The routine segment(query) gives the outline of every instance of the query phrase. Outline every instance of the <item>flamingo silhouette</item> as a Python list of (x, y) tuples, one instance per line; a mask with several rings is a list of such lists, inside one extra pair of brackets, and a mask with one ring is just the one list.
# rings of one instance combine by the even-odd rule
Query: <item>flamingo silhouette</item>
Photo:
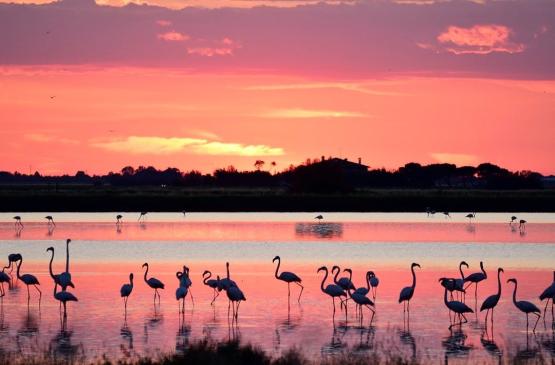
[(15, 226), (16, 228), (20, 227), (18, 228), (23, 228), (23, 223), (22, 225), (21, 217), (17, 215), (12, 218), (15, 220)]
[(0, 297), (6, 296), (5, 295), (4, 283), (8, 283), (8, 287), (10, 285), (11, 281), (11, 277), (7, 274), (5, 273), (5, 269), (4, 267), (0, 273)]
[[(237, 321), (238, 317), (238, 313), (239, 307), (241, 301), (246, 301), (246, 298), (240, 288), (236, 286), (230, 286), (226, 291), (227, 296), (229, 300), (229, 303), (232, 304), (233, 308), (233, 316)], [(229, 314), (229, 305), (228, 307), (228, 316)], [(235, 308), (235, 303), (237, 303)]]
[[(444, 302), (446, 306), (447, 306), (449, 310), (454, 312), (456, 316), (459, 316), (459, 321), (458, 325), (462, 326), (462, 324), (469, 322), (463, 313), (473, 313), (473, 310), (466, 305), (466, 304), (459, 301), (454, 300), (450, 301), (447, 300), (447, 294), (448, 290), (446, 285), (444, 285)], [(454, 322), (450, 324), (449, 329), (458, 324)], [(454, 281), (454, 279), (443, 279), (445, 280)], [(464, 318), (464, 323), (460, 318), (460, 317)]]
[(529, 321), (529, 314), (531, 313), (537, 316), (537, 320), (535, 324), (533, 330), (534, 334), (538, 322), (541, 316), (541, 310), (536, 306), (532, 303), (527, 301), (517, 301), (516, 298), (517, 288), (518, 284), (516, 278), (511, 278), (506, 282), (510, 282), (514, 283), (513, 300), (514, 305), (522, 312), (526, 314), (526, 318), (527, 322), (526, 329), (528, 333)]
[(369, 271), (367, 274), (369, 279), (370, 286), (372, 290), (372, 295), (375, 302), (377, 295), (377, 289), (379, 284), (379, 280), (378, 278), (373, 271)]
[(127, 310), (127, 305), (128, 299), (131, 294), (132, 293), (134, 284), (133, 285), (134, 274), (130, 272), (129, 277), (129, 283), (123, 284), (121, 288), (120, 289), (120, 294), (123, 299), (124, 299), (124, 303), (125, 313)]
[(182, 301), (182, 305), (180, 311), (180, 313), (185, 313), (185, 299), (188, 293), (188, 288), (184, 283), (183, 276), (186, 275), (182, 272), (177, 271), (179, 272), (176, 272), (176, 276), (179, 282), (179, 286), (176, 290), (176, 300), (180, 300)]
[(62, 288), (62, 290), (66, 290), (67, 286), (72, 286), (70, 287), (74, 288), (74, 286), (71, 279), (71, 275), (69, 271), (69, 244), (71, 241), (71, 239), (67, 239), (66, 242), (66, 261), (65, 272), (62, 272), (59, 276), (59, 284)]
[(422, 268), (421, 267), (418, 263), (412, 263), (411, 266), (411, 271), (413, 280), (411, 286), (405, 287), (402, 289), (400, 293), (398, 302), (403, 304), (404, 313), (406, 312), (410, 312), (410, 301), (413, 297), (416, 285), (416, 277), (414, 269), (416, 267)]
[(220, 279), (220, 284), (223, 290), (226, 290), (233, 286), (237, 286), (237, 284), (232, 280), (230, 278), (229, 262), (226, 262), (226, 271), (227, 275), (226, 278)]
[(510, 225), (516, 221), (517, 220), (517, 216), (511, 216), (510, 222), (509, 223)]
[(58, 283), (55, 280), (54, 293), (54, 298), (59, 301), (63, 306), (63, 317), (66, 318), (67, 316), (67, 303), (68, 301), (72, 301), (76, 302), (78, 301), (77, 297), (73, 294), (67, 291), (63, 291), (57, 292)]
[(302, 280), (300, 277), (295, 274), (294, 273), (285, 271), (278, 275), (278, 273), (280, 266), (281, 261), (280, 256), (275, 256), (272, 261), (273, 262), (278, 261), (275, 273), (275, 278), (282, 281), (286, 282), (288, 285), (288, 300), (290, 297), (290, 283), (294, 283), (298, 285), (301, 289), (300, 294), (299, 292), (298, 302), (300, 302), (300, 300), (302, 293), (304, 289), (303, 285), (301, 284)]
[(27, 287), (28, 295), (28, 303), (30, 300), (30, 295), (29, 286), (34, 286), (35, 288), (39, 293), (39, 305), (40, 305), (42, 294), (41, 290), (39, 289), (37, 285), (41, 285), (40, 284), (38, 280), (34, 275), (30, 274), (28, 274), (20, 275), (20, 268), (22, 264), (23, 260), (22, 256), (17, 265), (17, 278), (23, 282)]
[(142, 212), (141, 211), (138, 219), (138, 221), (143, 221), (143, 223), (146, 218), (146, 215), (149, 213), (145, 211)]
[(472, 223), (472, 219), (475, 218), (476, 218), (476, 213), (468, 213), (465, 217), (469, 219), (467, 220), (471, 223)]
[(482, 281), (487, 279), (487, 274), (485, 270), (484, 269), (483, 263), (484, 262), (480, 261), (480, 266), (481, 272), (479, 272), (471, 274), (464, 278), (464, 282), (468, 282), (469, 283), (465, 289), (465, 290), (473, 284), (475, 284), (475, 299), (477, 299), (477, 296), (478, 284)]
[(55, 252), (53, 247), (48, 247), (45, 252), (51, 252), (51, 258), (49, 264), (49, 271), (50, 275), (54, 282), (61, 286), (62, 291), (66, 290), (68, 286), (70, 286), (74, 289), (74, 284), (72, 283), (70, 278), (69, 282), (67, 281), (67, 277), (64, 277), (63, 283), (62, 285), (61, 274), (54, 274), (53, 272), (52, 265), (54, 258)]
[(119, 214), (117, 215), (116, 216), (116, 225), (118, 225), (122, 223), (121, 219), (124, 217), (120, 214)]
[(147, 285), (151, 288), (155, 290), (154, 295), (154, 303), (156, 300), (157, 295), (158, 296), (158, 300), (160, 304), (160, 295), (158, 291), (158, 289), (164, 289), (165, 285), (159, 280), (153, 277), (147, 279), (147, 277), (149, 269), (149, 264), (145, 262), (142, 266), (144, 269), (146, 266), (146, 270), (144, 274), (144, 280)]
[(317, 219), (319, 222), (324, 219), (323, 215), (319, 214), (321, 215), (317, 215), (314, 219)]
[(334, 284), (329, 284), (324, 288), (325, 281), (327, 280), (328, 275), (328, 271), (327, 267), (323, 266), (317, 270), (317, 274), (321, 271), (326, 272), (321, 283), (321, 288), (322, 292), (328, 295), (332, 298), (333, 304), (333, 316), (335, 316), (336, 309), (335, 304), (335, 298), (338, 297), (343, 303), (342, 297), (347, 297), (347, 295), (341, 286)]
[(520, 219), (519, 222), (519, 230), (524, 231), (526, 227), (525, 226), (527, 222), (526, 220), (522, 219)]
[(50, 225), (56, 226), (55, 222), (54, 221), (52, 216), (50, 215), (46, 216), (45, 217), (46, 221), (47, 219), (47, 224)]
[(501, 283), (500, 274), (505, 271), (501, 268), (498, 268), (497, 279), (498, 277), (498, 290), (497, 294), (491, 295), (485, 299), (480, 308), (480, 311), (486, 310), (486, 314), (484, 323), (487, 329), (487, 320), (489, 312), (491, 311), (491, 322), (493, 326), (493, 315), (494, 309), (497, 305), (500, 299), (501, 295), (501, 289), (502, 291)]
[(209, 279), (212, 277), (212, 273), (210, 271), (206, 270), (205, 270), (202, 275), (203, 279), (203, 284), (213, 289), (214, 293), (213, 298), (211, 305), (213, 305), (216, 299), (219, 295), (219, 290), (217, 290), (219, 285), (220, 285), (220, 280), (218, 279)]

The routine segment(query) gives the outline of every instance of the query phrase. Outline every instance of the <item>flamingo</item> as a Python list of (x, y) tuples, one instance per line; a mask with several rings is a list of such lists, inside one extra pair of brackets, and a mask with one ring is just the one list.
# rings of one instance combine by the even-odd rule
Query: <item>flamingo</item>
[(18, 228), (18, 227), (23, 228), (23, 225), (21, 221), (21, 217), (17, 215), (12, 218), (15, 220), (15, 227)]
[(237, 286), (237, 285), (234, 281), (230, 279), (229, 266), (229, 262), (226, 262), (226, 270), (227, 274), (226, 278), (220, 279), (220, 284), (222, 288), (222, 289), (227, 291), (230, 287)]
[[(421, 267), (418, 263), (412, 263), (411, 266), (411, 271), (413, 280), (411, 286), (405, 287), (401, 290), (398, 301), (399, 303), (403, 303), (404, 307), (404, 312), (410, 312), (410, 301), (413, 297), (416, 284), (416, 277), (414, 269), (416, 267), (422, 268)], [(403, 302), (407, 302), (406, 306), (406, 310), (405, 307), (405, 303)]]
[(354, 292), (359, 294), (366, 295), (372, 290), (370, 286), (369, 276), (371, 272), (372, 271), (368, 271), (365, 276), (366, 283), (366, 287), (361, 287), (357, 288)]
[(465, 289), (465, 290), (473, 284), (475, 284), (475, 299), (477, 299), (477, 294), (478, 284), (482, 281), (486, 279), (487, 279), (487, 274), (485, 270), (484, 269), (483, 263), (484, 262), (480, 261), (480, 266), (481, 272), (474, 273), (469, 275), (464, 278), (464, 282), (469, 282), (469, 283)]
[(16, 264), (22, 258), (21, 254), (17, 253), (15, 254), (9, 254), (8, 257), (8, 266), (3, 267), (6, 268), (10, 268), (10, 274), (13, 270), (13, 268)]
[(272, 261), (273, 262), (278, 261), (275, 273), (275, 278), (282, 281), (286, 282), (288, 285), (288, 300), (290, 297), (290, 283), (294, 283), (298, 285), (301, 289), (299, 294), (298, 301), (299, 303), (304, 288), (302, 284), (301, 285), (302, 279), (298, 276), (291, 272), (284, 271), (278, 275), (279, 270), (281, 261), (280, 256), (275, 256)]
[(140, 220), (144, 221), (146, 219), (146, 215), (149, 213), (144, 211), (142, 212), (140, 212), (140, 217), (139, 215), (138, 221), (142, 221)]
[(46, 223), (49, 225), (57, 226), (56, 225), (54, 221), (52, 216), (50, 215), (46, 216), (45, 215), (45, 219), (49, 222)]
[(27, 287), (28, 295), (28, 303), (30, 300), (30, 295), (29, 286), (32, 284), (39, 293), (39, 306), (41, 301), (42, 293), (40, 290), (37, 285), (41, 285), (40, 284), (38, 280), (34, 275), (30, 274), (28, 274), (20, 275), (20, 268), (22, 264), (23, 260), (23, 258), (21, 258), (18, 263), (17, 266), (17, 278), (23, 282)]
[(324, 219), (323, 215), (319, 214), (321, 215), (317, 215), (314, 219), (317, 219), (319, 222)]
[(182, 305), (180, 311), (180, 313), (185, 313), (185, 299), (188, 293), (188, 288), (184, 283), (183, 276), (186, 275), (182, 272), (177, 271), (179, 272), (176, 272), (176, 276), (179, 282), (179, 286), (176, 290), (176, 300), (180, 300), (182, 301)]
[(68, 301), (72, 301), (76, 302), (78, 301), (77, 297), (73, 294), (67, 291), (63, 291), (57, 292), (58, 283), (55, 280), (54, 293), (54, 298), (59, 301), (62, 305), (63, 303), (64, 313), (64, 318), (68, 317), (67, 316), (66, 307)]
[(498, 268), (498, 272), (497, 276), (498, 280), (498, 290), (497, 294), (490, 295), (490, 296), (486, 298), (480, 308), (480, 311), (486, 310), (485, 324), (487, 328), (487, 321), (488, 315), (491, 309), (491, 321), (493, 325), (493, 312), (499, 301), (501, 296), (501, 285), (500, 274), (505, 271), (501, 268)]
[[(459, 301), (447, 301), (447, 295), (448, 289), (446, 287), (450, 285), (444, 285), (445, 289), (444, 290), (444, 302), (450, 311), (452, 311), (459, 316), (459, 321), (458, 326), (468, 322), (466, 317), (465, 317), (464, 313), (473, 313), (473, 310), (464, 303)], [(449, 329), (456, 325), (456, 323), (450, 323)], [(460, 319), (461, 315), (464, 319), (464, 323)], [(448, 280), (452, 282), (455, 280), (453, 279), (443, 279)], [(454, 283), (451, 284), (454, 285)]]
[(118, 225), (122, 223), (121, 220), (124, 217), (120, 214), (116, 215), (116, 225)]
[(219, 291), (217, 290), (219, 285), (220, 280), (218, 279), (210, 279), (212, 275), (211, 271), (205, 270), (202, 275), (203, 279), (203, 284), (213, 289), (214, 292), (213, 299), (211, 303), (212, 306), (216, 299), (219, 295)]
[(49, 271), (50, 275), (54, 282), (61, 286), (63, 292), (64, 291), (66, 290), (68, 286), (70, 286), (74, 289), (74, 285), (71, 281), (71, 278), (68, 283), (67, 281), (67, 277), (64, 277), (63, 283), (62, 285), (61, 275), (63, 274), (54, 274), (53, 272), (52, 265), (54, 258), (54, 253), (55, 255), (54, 248), (52, 247), (48, 247), (45, 252), (51, 252), (51, 258), (49, 264)]
[[(239, 306), (241, 301), (246, 301), (246, 298), (240, 288), (236, 286), (230, 286), (226, 291), (226, 293), (230, 303), (237, 302), (236, 309), (234, 304), (233, 306), (233, 315), (236, 321), (238, 318), (238, 314)], [(228, 316), (229, 314), (229, 305), (228, 307)]]
[(555, 299), (555, 271), (553, 271), (553, 280), (552, 284), (543, 291), (539, 298), (542, 301), (546, 299), (548, 299), (547, 300), (544, 311), (544, 319), (545, 317), (546, 312), (550, 299), (552, 303), (552, 314), (553, 312), (553, 299)]
[(374, 302), (371, 300), (365, 295), (360, 292), (354, 291), (352, 293), (350, 289), (349, 291), (349, 295), (350, 297), (360, 309), (360, 319), (362, 324), (363, 314), (362, 310), (363, 306), (367, 307), (372, 313), (372, 319), (375, 312), (375, 310), (371, 307), (374, 307)]
[(124, 297), (124, 305), (125, 311), (126, 313), (128, 299), (131, 294), (132, 293), (134, 284), (133, 283), (134, 274), (130, 272), (129, 277), (129, 283), (123, 284), (121, 288), (120, 289), (120, 294), (123, 299)]
[(522, 219), (520, 219), (519, 222), (519, 229), (522, 231), (526, 229), (525, 225), (527, 222), (526, 220)]
[(445, 211), (446, 212), (442, 212), (442, 214), (446, 217), (444, 218), (449, 218), (449, 219), (451, 218), (450, 213)]
[(527, 324), (526, 329), (528, 332), (529, 320), (529, 314), (531, 313), (537, 316), (537, 320), (533, 329), (533, 333), (535, 333), (536, 326), (541, 316), (541, 310), (537, 306), (530, 302), (526, 301), (517, 301), (516, 298), (517, 288), (518, 284), (516, 278), (511, 278), (506, 282), (510, 282), (514, 283), (513, 300), (514, 305), (522, 312), (526, 314)]
[(328, 275), (328, 271), (327, 267), (323, 266), (317, 270), (317, 274), (321, 271), (325, 271), (325, 274), (321, 283), (321, 288), (322, 292), (328, 295), (332, 298), (333, 304), (333, 315), (335, 316), (336, 309), (335, 306), (335, 298), (338, 297), (343, 304), (342, 296), (346, 297), (347, 295), (341, 286), (334, 284), (329, 284), (324, 289), (324, 284), (327, 279)]
[(476, 214), (477, 213), (470, 213), (465, 216), (465, 217), (469, 219), (470, 224), (471, 223), (473, 218), (475, 218)]
[(188, 267), (184, 265), (182, 274), (179, 279), (180, 279), (180, 285), (186, 287), (189, 293), (190, 291), (192, 304), (194, 305), (194, 300), (192, 292), (193, 291), (189, 288), (192, 286), (192, 282), (189, 275), (189, 269)]
[(517, 219), (517, 216), (511, 216), (511, 219), (509, 223), (510, 225), (514, 223)]
[(158, 291), (158, 289), (164, 289), (164, 284), (159, 280), (153, 277), (147, 279), (147, 277), (149, 269), (149, 264), (145, 262), (142, 266), (143, 268), (146, 267), (146, 270), (144, 274), (144, 280), (147, 285), (151, 288), (155, 290), (154, 295), (154, 303), (156, 300), (156, 296), (158, 296), (159, 304), (160, 302), (160, 295)]

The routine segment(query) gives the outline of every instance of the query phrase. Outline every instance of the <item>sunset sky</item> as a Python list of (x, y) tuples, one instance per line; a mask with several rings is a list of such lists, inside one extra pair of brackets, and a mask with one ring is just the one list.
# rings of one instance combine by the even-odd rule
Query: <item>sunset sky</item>
[(131, 165), (175, 166), (185, 171), (195, 169), (207, 172), (230, 165), (250, 170), (255, 160), (276, 161), (278, 170), (321, 155), (358, 159), (373, 167), (395, 168), (411, 161), (424, 163), (449, 162), (461, 165), (490, 161), (513, 170), (532, 169), (549, 175), (555, 171), (555, 1), (431, 1), (350, 1), (346, 2), (227, 0), (154, 0), (138, 5), (118, 0), (65, 0), (53, 3), (31, 4), (26, 1), (8, 4), (0, 0), (0, 170), (53, 174), (74, 172), (103, 173)]

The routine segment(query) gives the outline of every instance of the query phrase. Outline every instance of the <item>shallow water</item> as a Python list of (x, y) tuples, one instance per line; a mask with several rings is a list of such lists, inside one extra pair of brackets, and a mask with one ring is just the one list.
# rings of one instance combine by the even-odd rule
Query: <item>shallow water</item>
[[(537, 297), (553, 280), (555, 265), (555, 214), (517, 214), (529, 222), (524, 229), (509, 225), (507, 218), (514, 214), (482, 213), (471, 223), (461, 214), (453, 214), (451, 219), (438, 216), (429, 219), (425, 214), (359, 213), (327, 213), (322, 223), (314, 222), (315, 213), (200, 213), (196, 214), (150, 213), (145, 223), (139, 225), (136, 213), (124, 213), (124, 223), (118, 230), (114, 223), (116, 213), (56, 213), (56, 227), (48, 230), (43, 213), (21, 214), (25, 228), (15, 231), (11, 213), (1, 213), (0, 218), (1, 256), (18, 251), (25, 257), (20, 272), (36, 274), (41, 283), (43, 295), (39, 309), (37, 292), (31, 287), (31, 301), (27, 307), (27, 291), (22, 283), (7, 292), (0, 308), (0, 331), (3, 335), (0, 351), (33, 353), (47, 350), (60, 356), (92, 360), (102, 355), (117, 358), (182, 349), (190, 341), (208, 336), (217, 339), (238, 338), (258, 345), (276, 356), (294, 345), (310, 356), (330, 356), (347, 351), (366, 353), (399, 353), (406, 358), (435, 363), (438, 359), (489, 363), (506, 361), (510, 356), (555, 358), (555, 335), (551, 328), (551, 315), (539, 322), (536, 335), (526, 333), (526, 316), (515, 309), (511, 297), (513, 286), (505, 282), (510, 276), (519, 279), (518, 300), (531, 300), (543, 309)], [(495, 313), (493, 330), (484, 331), (484, 313), (468, 316), (470, 323), (462, 326), (462, 330), (448, 331), (449, 319), (438, 278), (444, 276), (458, 277), (458, 263), (465, 259), (470, 265), (465, 274), (479, 271), (479, 261), (483, 260), (489, 278), (479, 285), (476, 303), (473, 288), (468, 291), (467, 302), (473, 308), (497, 290), (496, 269), (503, 266), (503, 295)], [(364, 272), (374, 270), (380, 279), (375, 316), (370, 326), (370, 314), (365, 310), (362, 327), (351, 304), (347, 317), (338, 309), (334, 320), (332, 301), (319, 290), (323, 275), (316, 273), (317, 267), (335, 265), (353, 268), (355, 285), (364, 286)], [(53, 285), (48, 273), (49, 245), (55, 248), (54, 272), (63, 272), (65, 260), (65, 240), (72, 237), (70, 267), (79, 303), (69, 303), (67, 327), (62, 329), (57, 304), (52, 297)], [(245, 293), (247, 301), (241, 304), (237, 326), (229, 325), (227, 299), (223, 293), (211, 307), (212, 290), (202, 284), (201, 273), (207, 269), (223, 277), (227, 260), (231, 265), (231, 275)], [(174, 273), (186, 263), (192, 270), (194, 306), (188, 296), (185, 319), (181, 322), (174, 294), (178, 283)], [(276, 254), (282, 257), (282, 270), (293, 271), (303, 278), (304, 290), (301, 303), (297, 303), (298, 287), (291, 286), (292, 296), (288, 307), (287, 285), (274, 278), (275, 265), (270, 261)], [(421, 264), (409, 320), (404, 320), (403, 306), (396, 302), (400, 288), (411, 284), (410, 264), (414, 261)], [(153, 291), (143, 282), (141, 264), (150, 262), (150, 274), (165, 282), (160, 305), (153, 306)], [(129, 302), (126, 320), (119, 291), (131, 271), (135, 273), (135, 287)]]

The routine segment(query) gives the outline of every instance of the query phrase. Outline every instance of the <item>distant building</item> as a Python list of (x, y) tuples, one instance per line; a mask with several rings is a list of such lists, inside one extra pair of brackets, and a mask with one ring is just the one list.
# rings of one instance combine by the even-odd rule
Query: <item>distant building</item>
[(335, 157), (326, 159), (323, 155), (321, 161), (317, 163), (323, 166), (329, 167), (333, 167), (334, 169), (338, 169), (346, 175), (352, 175), (363, 174), (368, 171), (369, 166), (362, 164), (361, 158), (358, 159), (358, 163), (356, 162), (352, 162), (345, 158), (343, 159), (337, 158)]

